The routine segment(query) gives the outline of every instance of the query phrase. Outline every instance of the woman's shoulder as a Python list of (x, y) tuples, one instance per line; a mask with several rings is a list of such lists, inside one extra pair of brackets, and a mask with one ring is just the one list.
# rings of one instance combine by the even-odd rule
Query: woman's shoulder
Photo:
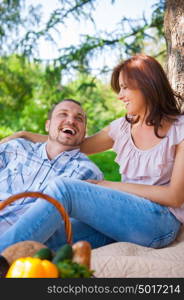
[(184, 126), (184, 114), (182, 115), (180, 115), (176, 117), (176, 121), (174, 123), (177, 127), (179, 125), (180, 126)]
[(120, 133), (124, 133), (128, 132), (128, 128), (129, 124), (126, 119), (125, 117), (120, 117), (120, 118), (113, 120), (109, 125), (109, 135), (114, 139), (116, 139), (117, 135), (118, 137)]
[(184, 115), (181, 115), (177, 116), (175, 121), (174, 121), (172, 126), (171, 129), (170, 131), (169, 129), (169, 133), (168, 135), (170, 139), (173, 143), (174, 144), (178, 144), (184, 140)]
[(128, 123), (129, 124), (126, 119), (125, 117), (121, 117), (119, 118), (114, 120), (109, 124), (110, 128), (114, 128), (115, 127), (116, 129), (120, 128), (127, 127)]

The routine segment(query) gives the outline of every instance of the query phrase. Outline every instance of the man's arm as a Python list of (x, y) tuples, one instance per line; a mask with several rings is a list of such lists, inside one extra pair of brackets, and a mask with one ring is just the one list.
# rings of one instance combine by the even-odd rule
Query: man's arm
[(13, 153), (15, 153), (18, 145), (17, 140), (12, 140), (14, 141), (7, 142), (0, 144), (0, 171), (1, 171), (5, 168), (6, 168), (7, 165), (12, 158)]
[(59, 176), (64, 177), (69, 177), (73, 179), (88, 180), (86, 179), (97, 180), (103, 180), (104, 177), (103, 174), (96, 164), (94, 163), (87, 157), (81, 153), (77, 160), (76, 159), (75, 164), (71, 164), (69, 168), (69, 165), (67, 170), (66, 168), (65, 171), (62, 175)]
[(1, 139), (0, 144), (7, 142), (13, 139), (20, 138), (24, 138), (31, 141), (35, 143), (38, 142), (46, 142), (48, 138), (48, 136), (47, 135), (39, 134), (31, 132), (25, 131), (18, 131), (20, 132), (15, 132), (15, 133), (5, 138)]
[(88, 179), (95, 180), (101, 180), (99, 181), (103, 180), (104, 176), (103, 174), (97, 166), (92, 166), (92, 165), (90, 166), (89, 164), (89, 168), (86, 167), (82, 167), (82, 165), (79, 169), (79, 173), (75, 177), (75, 179), (88, 180)]

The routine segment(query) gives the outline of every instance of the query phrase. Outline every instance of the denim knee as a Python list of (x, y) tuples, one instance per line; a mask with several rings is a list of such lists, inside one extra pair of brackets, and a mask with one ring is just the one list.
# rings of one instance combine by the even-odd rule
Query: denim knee
[(162, 248), (167, 246), (173, 242), (175, 240), (181, 226), (180, 222), (178, 220), (178, 224), (176, 224), (175, 229), (174, 231), (174, 227), (170, 232), (166, 234), (161, 236), (158, 238), (153, 239), (153, 240), (149, 246), (149, 247), (154, 248)]
[(71, 180), (66, 179), (61, 177), (62, 176), (57, 176), (57, 177), (50, 181), (46, 186), (43, 191), (43, 193), (47, 194), (52, 197), (59, 201), (69, 213), (70, 210), (70, 196), (68, 191), (66, 187), (67, 182), (70, 182), (71, 184)]

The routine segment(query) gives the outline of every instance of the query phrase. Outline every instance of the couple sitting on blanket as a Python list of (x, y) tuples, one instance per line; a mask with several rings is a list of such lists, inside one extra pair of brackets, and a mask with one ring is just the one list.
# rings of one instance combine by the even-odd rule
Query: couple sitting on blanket
[[(91, 137), (85, 137), (86, 116), (81, 106), (76, 100), (66, 99), (56, 105), (52, 110), (46, 123), (47, 136), (25, 132), (19, 132), (4, 140), (0, 146), (1, 189), (0, 198), (2, 200), (10, 195), (24, 191), (40, 191), (51, 196), (59, 201), (64, 207), (71, 219), (74, 242), (78, 240), (88, 240), (94, 248), (118, 241), (130, 242), (149, 247), (158, 248), (164, 247), (174, 241), (184, 220), (184, 198), (183, 194), (184, 176), (184, 117), (182, 113), (182, 99), (172, 89), (161, 65), (152, 57), (142, 54), (138, 54), (120, 63), (114, 68), (111, 79), (111, 86), (118, 94), (118, 99), (122, 101), (127, 110), (126, 116), (113, 121), (106, 127)], [(48, 202), (38, 199), (27, 198), (19, 200), (0, 212), (0, 251), (14, 243), (25, 240), (34, 240), (48, 245), (51, 249), (55, 250), (66, 242), (63, 222), (56, 208)], [(88, 155), (94, 153), (101, 152), (112, 148), (117, 154), (116, 161), (119, 165), (122, 176), (122, 182), (115, 182), (103, 180), (103, 176), (100, 171), (82, 152)]]

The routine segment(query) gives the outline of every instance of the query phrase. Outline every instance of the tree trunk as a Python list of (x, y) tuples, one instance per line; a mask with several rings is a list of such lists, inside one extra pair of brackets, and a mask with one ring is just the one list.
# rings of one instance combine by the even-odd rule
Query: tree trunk
[(168, 58), (167, 63), (167, 71), (168, 77), (173, 89), (177, 92), (184, 97), (184, 0), (166, 0), (166, 7), (164, 19), (164, 28), (167, 47)]

